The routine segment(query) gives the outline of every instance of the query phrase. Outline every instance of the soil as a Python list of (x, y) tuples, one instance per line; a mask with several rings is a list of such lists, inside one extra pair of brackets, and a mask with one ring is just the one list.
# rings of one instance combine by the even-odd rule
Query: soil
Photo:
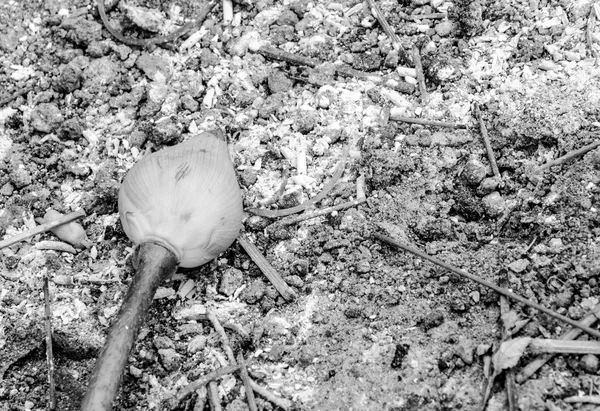
[[(0, 250), (0, 410), (43, 410), (48, 405), (50, 373), (56, 385), (56, 410), (77, 410), (99, 351), (133, 275), (134, 247), (122, 230), (117, 209), (119, 185), (128, 169), (145, 154), (176, 144), (205, 130), (224, 129), (247, 208), (286, 209), (310, 200), (326, 186), (346, 151), (345, 171), (317, 210), (366, 197), (366, 202), (274, 230), (271, 224), (280, 220), (244, 213), (244, 232), (298, 295), (295, 301), (285, 301), (237, 242), (217, 259), (199, 268), (180, 269), (159, 289), (129, 359), (114, 408), (120, 410), (208, 410), (196, 393), (174, 406), (173, 397), (190, 382), (229, 363), (221, 340), (204, 313), (208, 308), (226, 325), (234, 355), (243, 354), (254, 382), (302, 410), (480, 410), (490, 382), (486, 410), (590, 410), (597, 407), (582, 395), (598, 395), (600, 361), (595, 353), (557, 354), (531, 376), (523, 372), (536, 355), (531, 348), (516, 353), (513, 364), (500, 366), (497, 352), (502, 343), (521, 338), (558, 339), (570, 326), (514, 301), (508, 308), (494, 291), (376, 240), (374, 233), (385, 234), (579, 322), (599, 305), (600, 247), (600, 147), (537, 173), (537, 167), (598, 140), (600, 125), (600, 30), (592, 1), (386, 1), (377, 4), (401, 41), (394, 45), (365, 3), (301, 0), (233, 5), (233, 24), (224, 24), (221, 4), (214, 8), (202, 26), (161, 47), (128, 46), (112, 36), (103, 25), (94, 2), (88, 0), (0, 1), (0, 233), (5, 239), (32, 229), (50, 208), (64, 214), (81, 209), (87, 214), (80, 221), (89, 242), (70, 249), (49, 231)], [(201, 2), (133, 0), (126, 2), (106, 1), (111, 26), (128, 37), (143, 38), (165, 35), (194, 18), (204, 6)], [(244, 386), (236, 373), (217, 380), (217, 400), (225, 410), (248, 410)], [(48, 372), (43, 284), (48, 277), (54, 369)], [(412, 45), (420, 47), (428, 96), (402, 67), (414, 67)], [(259, 53), (266, 45), (323, 63), (310, 67)], [(477, 103), (498, 165), (495, 176), (475, 113)], [(398, 115), (459, 124), (465, 128), (450, 128), (397, 121)], [(261, 395), (255, 396), (259, 411), (281, 408)], [(446, 16), (412, 20), (410, 16), (446, 12)], [(509, 409), (507, 387), (517, 380)]]

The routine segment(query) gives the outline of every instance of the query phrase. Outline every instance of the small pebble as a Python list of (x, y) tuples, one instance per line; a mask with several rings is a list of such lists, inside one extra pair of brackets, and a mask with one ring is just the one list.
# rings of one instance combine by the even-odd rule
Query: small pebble
[(503, 197), (497, 192), (493, 192), (486, 196), (482, 200), (483, 206), (486, 212), (489, 216), (494, 217), (501, 215), (505, 209), (505, 201)]
[(581, 366), (582, 369), (588, 373), (592, 374), (596, 374), (599, 368), (600, 364), (600, 362), (597, 356), (592, 354), (587, 354), (582, 357), (580, 362)]

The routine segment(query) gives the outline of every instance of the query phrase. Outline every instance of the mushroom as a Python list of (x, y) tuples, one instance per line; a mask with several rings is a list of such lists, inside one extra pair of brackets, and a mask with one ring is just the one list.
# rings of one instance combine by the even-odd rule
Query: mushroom
[(82, 403), (82, 410), (88, 411), (111, 410), (128, 356), (158, 286), (179, 267), (195, 267), (212, 260), (229, 247), (239, 234), (242, 216), (242, 198), (233, 165), (230, 159), (226, 142), (220, 132), (205, 132), (177, 145), (151, 154), (143, 158), (130, 169), (119, 190), (119, 213), (124, 231), (133, 242), (139, 245), (136, 251), (138, 263), (135, 275), (105, 342), (90, 378), (88, 389)]

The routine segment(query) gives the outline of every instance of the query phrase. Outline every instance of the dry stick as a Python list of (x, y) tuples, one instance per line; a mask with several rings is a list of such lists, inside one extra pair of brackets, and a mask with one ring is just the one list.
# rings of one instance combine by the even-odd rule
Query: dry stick
[(252, 380), (250, 380), (251, 387), (255, 392), (270, 402), (278, 407), (282, 408), (283, 410), (287, 410), (292, 408), (292, 402), (287, 399), (280, 397), (276, 396), (271, 392), (265, 388), (262, 387)]
[(211, 406), (212, 411), (221, 411), (222, 409), (219, 399), (217, 383), (215, 381), (211, 381), (208, 385), (208, 396)]
[[(552, 355), (540, 355), (524, 367), (523, 367), (521, 371), (517, 376), (517, 382), (521, 383), (523, 382), (534, 374), (547, 362), (554, 356)], [(600, 314), (600, 303), (593, 308), (591, 313), (587, 314), (579, 323), (586, 326), (590, 326), (598, 320), (597, 313)], [(575, 340), (583, 332), (577, 328), (573, 328), (565, 332), (559, 339), (564, 341)]]
[(227, 355), (228, 359), (231, 364), (236, 365), (236, 361), (235, 356), (231, 347), (229, 343), (229, 339), (223, 327), (220, 323), (218, 319), (212, 310), (207, 310), (206, 315), (210, 322), (212, 323), (213, 327), (219, 336), (223, 345), (223, 348)]
[(297, 298), (295, 291), (289, 287), (274, 268), (270, 264), (262, 254), (244, 234), (242, 234), (238, 237), (237, 241), (269, 280), (286, 301), (291, 301)]
[(28, 87), (26, 88), (16, 92), (13, 94), (2, 99), (0, 99), (0, 107), (1, 107), (9, 103), (20, 96), (25, 94), (33, 90), (33, 87)]
[(600, 395), (590, 395), (586, 396), (573, 396), (565, 398), (562, 400), (568, 403), (581, 403), (596, 404), (600, 404)]
[(348, 149), (346, 148), (343, 153), (341, 161), (337, 166), (334, 174), (330, 180), (317, 195), (301, 204), (297, 206), (285, 209), (279, 210), (256, 209), (256, 208), (247, 209), (247, 211), (253, 214), (265, 217), (272, 218), (287, 216), (293, 214), (298, 213), (305, 210), (316, 203), (320, 201), (332, 190), (344, 171)]
[[(269, 46), (262, 46), (257, 52), (267, 58), (283, 61), (295, 65), (303, 65), (314, 68), (323, 63), (321, 61), (291, 53)], [(344, 76), (360, 78), (372, 81), (376, 83), (383, 83), (383, 78), (377, 75), (372, 74), (356, 70), (344, 65), (336, 64), (334, 66), (336, 73)]]
[(98, 9), (102, 22), (111, 35), (123, 43), (129, 45), (146, 47), (153, 45), (165, 43), (173, 41), (182, 36), (194, 28), (202, 25), (208, 14), (216, 5), (216, 1), (210, 1), (206, 6), (199, 14), (196, 20), (188, 23), (166, 36), (160, 36), (148, 39), (139, 39), (127, 37), (124, 36), (110, 25), (106, 13), (104, 2), (106, 0), (97, 0)]
[(376, 17), (382, 27), (384, 31), (390, 39), (394, 48), (399, 52), (401, 52), (405, 55), (407, 54), (405, 50), (402, 46), (400, 40), (398, 36), (391, 27), (387, 21), (385, 17), (377, 5), (374, 0), (368, 0), (369, 5), (371, 9), (372, 14)]
[(389, 116), (391, 120), (403, 122), (410, 123), (425, 125), (442, 127), (449, 128), (466, 129), (467, 125), (456, 123), (451, 122), (437, 121), (418, 118), (408, 117), (393, 114)]
[(483, 120), (479, 106), (477, 103), (474, 103), (475, 113), (479, 123), (482, 136), (487, 153), (494, 176), (500, 177), (500, 173), (497, 164), (494, 152), (493, 151), (487, 130), (487, 129)]
[(240, 352), (238, 356), (238, 362), (241, 366), (240, 371), (240, 375), (243, 383), (246, 390), (246, 395), (248, 404), (250, 411), (257, 411), (257, 407), (255, 398), (248, 373), (248, 371), (245, 364), (245, 360), (241, 352)]
[(240, 365), (233, 365), (225, 367), (212, 371), (199, 379), (195, 381), (190, 383), (179, 391), (175, 397), (173, 402), (176, 404), (180, 402), (193, 393), (201, 387), (206, 386), (210, 382), (217, 379), (229, 374), (236, 372), (240, 369)]
[(196, 401), (194, 405), (193, 411), (203, 411), (205, 407), (208, 393), (206, 386), (202, 386), (196, 390), (197, 398), (196, 396)]
[(281, 220), (269, 227), (271, 229), (281, 226), (287, 226), (295, 224), (299, 222), (314, 218), (321, 216), (330, 214), (334, 212), (357, 206), (366, 202), (366, 198), (359, 199), (350, 201), (337, 205), (328, 207), (323, 209), (317, 210), (313, 212), (292, 217)]
[(400, 243), (389, 237), (375, 232), (373, 236), (381, 241), (400, 249), (409, 252), (448, 270), (454, 273), (472, 280), (493, 290), (500, 294), (547, 314), (552, 317), (579, 329), (597, 338), (600, 338), (600, 331), (591, 328), (569, 318), (559, 314), (549, 309), (494, 284), (444, 262), (421, 251)]
[(412, 54), (415, 67), (417, 75), (417, 79), (420, 92), (420, 97), (422, 102), (427, 101), (428, 97), (423, 69), (420, 55), (420, 51), (417, 45), (413, 43), (412, 50)]
[(81, 210), (65, 215), (54, 221), (42, 224), (28, 231), (14, 236), (6, 240), (0, 241), (0, 250), (4, 248), (15, 244), (25, 240), (38, 234), (40, 234), (58, 226), (68, 223), (77, 219), (81, 217), (85, 216), (85, 212)]
[(582, 355), (589, 354), (600, 355), (600, 341), (575, 341), (571, 340), (569, 341), (558, 339), (532, 339), (528, 348), (535, 354), (547, 353), (554, 354), (573, 354)]
[(590, 13), (588, 17), (586, 29), (586, 41), (592, 57), (597, 58), (598, 56), (594, 48), (592, 37), (592, 33), (594, 32), (595, 28), (595, 13), (594, 6), (591, 7)]
[[(514, 411), (518, 409), (518, 405), (517, 390), (515, 382), (515, 376), (514, 369), (510, 368), (506, 370), (505, 377), (505, 385), (507, 393), (508, 401), (508, 407), (509, 411)], [(500, 305), (501, 315), (503, 316), (510, 311), (509, 303), (507, 298), (501, 295), (500, 300)], [(503, 340), (507, 340), (510, 336), (510, 332), (503, 322)]]
[(56, 405), (55, 385), (54, 376), (54, 365), (53, 354), (52, 339), (51, 316), (49, 297), (49, 283), (48, 276), (45, 274), (44, 279), (43, 287), (45, 310), (46, 343), (46, 349), (48, 369), (49, 393), (49, 402), (48, 406), (50, 410), (55, 409)]
[(549, 161), (543, 165), (533, 170), (533, 174), (538, 174), (553, 166), (559, 165), (574, 158), (579, 157), (600, 146), (600, 140), (594, 142), (579, 149), (571, 151), (563, 156), (553, 160)]

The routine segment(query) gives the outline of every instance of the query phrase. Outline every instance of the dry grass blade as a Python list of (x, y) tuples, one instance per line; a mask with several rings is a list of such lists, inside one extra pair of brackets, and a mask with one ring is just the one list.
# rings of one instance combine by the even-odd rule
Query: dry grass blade
[(55, 385), (54, 376), (54, 363), (53, 356), (52, 337), (51, 312), (49, 298), (49, 283), (48, 276), (45, 274), (43, 287), (45, 310), (46, 345), (46, 349), (48, 369), (49, 393), (49, 399), (48, 408), (51, 410), (55, 409), (56, 405)]
[(582, 156), (592, 150), (600, 146), (600, 140), (594, 142), (579, 149), (570, 152), (554, 160), (549, 161), (543, 165), (532, 171), (534, 174), (538, 174), (553, 166), (559, 165), (577, 157)]
[(295, 291), (288, 286), (276, 270), (271, 265), (257, 248), (249, 240), (243, 233), (238, 238), (238, 242), (273, 285), (286, 301), (291, 301), (297, 298)]
[(246, 395), (248, 404), (250, 411), (257, 411), (257, 407), (256, 402), (249, 375), (245, 364), (245, 360), (241, 352), (238, 356), (238, 362), (241, 366), (240, 371), (240, 375), (243, 383), (246, 390)]

